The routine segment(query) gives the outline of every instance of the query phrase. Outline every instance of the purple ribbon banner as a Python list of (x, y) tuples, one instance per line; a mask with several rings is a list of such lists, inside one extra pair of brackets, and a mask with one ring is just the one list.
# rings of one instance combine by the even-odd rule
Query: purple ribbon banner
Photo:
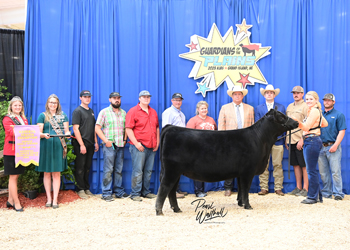
[(39, 165), (40, 145), (40, 131), (38, 125), (23, 125), (19, 126), (14, 126), (15, 138), (15, 163), (17, 168), (19, 165), (28, 166), (31, 164), (38, 166)]

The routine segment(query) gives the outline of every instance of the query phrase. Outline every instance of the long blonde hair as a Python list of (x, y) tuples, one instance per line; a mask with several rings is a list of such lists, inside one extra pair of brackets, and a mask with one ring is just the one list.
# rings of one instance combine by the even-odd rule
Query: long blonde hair
[(306, 96), (309, 95), (310, 95), (314, 97), (316, 101), (316, 105), (315, 106), (319, 109), (321, 110), (322, 108), (320, 101), (319, 103), (319, 98), (318, 94), (314, 91), (310, 91), (306, 93), (305, 98), (306, 100)]
[(50, 112), (49, 107), (48, 105), (51, 98), (55, 98), (57, 101), (56, 115), (61, 115), (62, 113), (61, 106), (59, 100), (59, 99), (56, 94), (52, 94), (48, 97), (45, 107), (45, 113), (44, 111), (45, 118), (45, 122), (48, 122), (52, 117), (51, 113)]
[(198, 109), (200, 106), (205, 105), (206, 105), (208, 110), (209, 104), (205, 101), (199, 101), (196, 106), (196, 115), (198, 115), (199, 114)]
[(19, 96), (14, 96), (10, 101), (8, 108), (8, 115), (14, 117), (15, 117), (15, 115), (12, 110), (12, 107), (13, 103), (18, 101), (19, 102), (22, 104), (22, 110), (20, 112), (20, 116), (26, 119), (26, 117), (24, 113), (24, 104), (22, 100)]

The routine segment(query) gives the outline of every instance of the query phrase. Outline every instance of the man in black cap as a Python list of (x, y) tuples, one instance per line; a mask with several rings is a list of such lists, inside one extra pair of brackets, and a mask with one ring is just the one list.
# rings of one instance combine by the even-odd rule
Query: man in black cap
[(323, 112), (323, 117), (327, 120), (328, 126), (324, 128), (321, 128), (322, 149), (321, 149), (318, 161), (320, 175), (323, 183), (322, 195), (326, 198), (332, 198), (332, 194), (335, 200), (341, 200), (345, 197), (342, 188), (341, 161), (342, 153), (341, 142), (345, 135), (345, 131), (347, 128), (346, 124), (346, 120), (344, 114), (334, 108), (335, 101), (335, 97), (332, 93), (327, 93), (323, 98), (323, 102), (325, 110)]
[(81, 199), (85, 199), (93, 195), (90, 190), (89, 178), (89, 174), (92, 163), (92, 160), (94, 152), (98, 151), (98, 146), (97, 139), (95, 131), (95, 119), (93, 110), (88, 106), (91, 101), (91, 93), (87, 90), (83, 90), (80, 94), (81, 105), (74, 110), (72, 116), (72, 121), (75, 140), (74, 138), (72, 142), (76, 156), (75, 163), (75, 170), (76, 190)]
[[(117, 92), (112, 92), (109, 96), (110, 105), (106, 108), (100, 111), (96, 123), (95, 130), (97, 134), (103, 142), (103, 156), (104, 160), (103, 169), (103, 176), (101, 185), (102, 191), (102, 199), (109, 203), (115, 199), (112, 196), (114, 192), (115, 198), (127, 198), (128, 196), (125, 192), (124, 188), (122, 185), (122, 175), (124, 155), (124, 149), (127, 138), (125, 131), (125, 124), (126, 112), (121, 107), (121, 95)], [(112, 179), (113, 181), (113, 188), (112, 185)]]
[[(171, 100), (172, 104), (172, 106), (165, 110), (162, 114), (162, 127), (164, 127), (168, 124), (169, 124), (182, 127), (186, 127), (186, 123), (185, 116), (181, 110), (181, 106), (182, 104), (183, 98), (181, 93), (174, 93)], [(176, 197), (179, 198), (184, 198), (185, 195), (187, 195), (187, 192), (183, 192), (179, 189), (179, 185), (176, 193)]]

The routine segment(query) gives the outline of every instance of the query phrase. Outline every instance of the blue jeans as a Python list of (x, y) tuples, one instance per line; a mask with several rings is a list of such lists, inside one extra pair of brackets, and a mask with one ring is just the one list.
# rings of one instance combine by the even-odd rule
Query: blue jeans
[(138, 196), (145, 196), (150, 193), (150, 189), (149, 191), (151, 177), (154, 164), (154, 160), (156, 152), (153, 152), (153, 148), (146, 148), (144, 145), (144, 152), (140, 152), (134, 145), (130, 145), (129, 150), (131, 155), (132, 161), (132, 173), (131, 198)]
[(309, 188), (307, 198), (314, 200), (318, 200), (322, 201), (322, 195), (320, 191), (319, 177), (319, 173), (316, 168), (318, 159), (322, 145), (322, 141), (319, 136), (314, 136), (316, 137), (309, 137), (304, 140), (304, 155), (306, 166), (309, 182)]
[(124, 147), (116, 147), (114, 150), (113, 147), (106, 147), (104, 144), (103, 149), (104, 162), (103, 169), (102, 192), (102, 197), (112, 196), (112, 191), (111, 187), (112, 183), (112, 174), (114, 174), (113, 187), (113, 191), (117, 197), (122, 197), (125, 193), (124, 189), (122, 185), (122, 175), (124, 155)]
[[(318, 161), (319, 166), (319, 170), (323, 184), (322, 195), (327, 198), (332, 198), (332, 194), (335, 196), (339, 196), (344, 198), (344, 194), (342, 191), (341, 163), (342, 151), (341, 145), (339, 145), (337, 149), (334, 153), (330, 153), (329, 150), (332, 146), (322, 147)], [(333, 178), (333, 187), (332, 184), (332, 180)], [(331, 177), (332, 173), (332, 179)]]
[(194, 190), (196, 195), (202, 193), (204, 193), (205, 187), (205, 182), (199, 181), (194, 180)]

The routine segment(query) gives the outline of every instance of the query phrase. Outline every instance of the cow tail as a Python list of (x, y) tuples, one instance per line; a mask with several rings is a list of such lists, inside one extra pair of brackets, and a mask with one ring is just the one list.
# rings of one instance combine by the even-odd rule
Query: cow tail
[(165, 134), (166, 127), (162, 129), (161, 137), (160, 142), (160, 157), (161, 169), (159, 179), (160, 183), (161, 182), (164, 174), (163, 159), (162, 154), (163, 156), (162, 150), (163, 152), (163, 146)]

